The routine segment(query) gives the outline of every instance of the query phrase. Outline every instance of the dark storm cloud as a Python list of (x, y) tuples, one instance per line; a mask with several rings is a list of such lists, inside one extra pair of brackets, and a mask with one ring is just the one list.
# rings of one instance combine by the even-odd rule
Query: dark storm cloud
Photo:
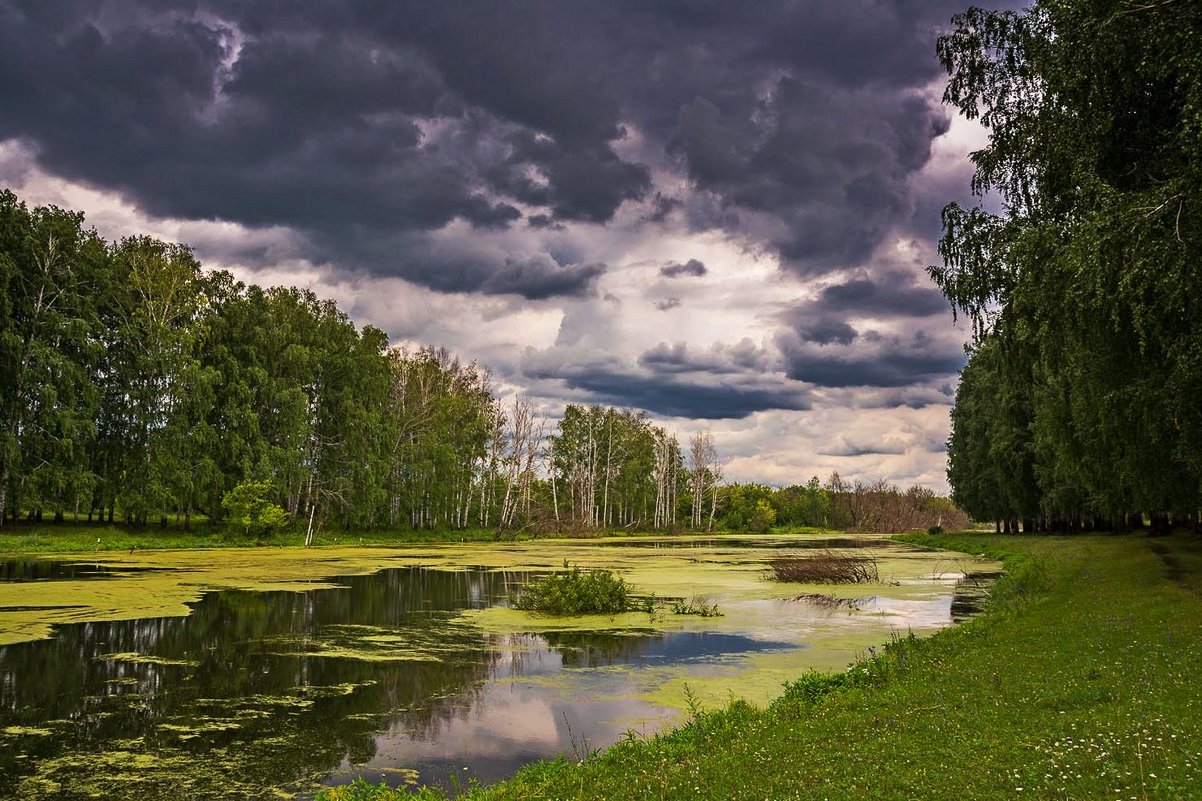
[(919, 284), (911, 273), (895, 269), (872, 278), (866, 277), (853, 279), (841, 284), (832, 284), (822, 290), (812, 306), (825, 312), (836, 313), (867, 313), (876, 316), (920, 317), (948, 312), (950, 307), (940, 291), (928, 283)]
[(815, 347), (793, 332), (787, 332), (778, 337), (778, 343), (785, 361), (785, 373), (789, 378), (824, 387), (879, 387), (888, 388), (905, 387), (947, 378), (960, 371), (967, 361), (962, 348), (953, 343), (937, 343), (921, 332), (904, 341), (897, 338), (879, 338), (872, 348)]
[[(945, 112), (915, 91), (937, 76), (931, 36), (960, 4), (942, 1), (869, 4), (770, 2), (756, 3), (537, 2), (371, 3), (122, 0), (0, 4), (0, 137), (26, 141), (45, 170), (105, 190), (121, 191), (150, 214), (293, 227), (313, 243), (313, 256), (345, 267), (394, 272), (437, 288), (441, 280), (402, 253), (371, 261), (356, 244), (365, 237), (414, 242), (458, 219), (481, 231), (520, 226), (533, 237), (561, 226), (608, 224), (624, 204), (647, 201), (643, 223), (723, 229), (779, 253), (786, 267), (804, 275), (859, 263), (914, 207), (908, 180), (929, 158), (931, 138), (946, 128)], [(619, 146), (636, 127), (648, 159), (661, 159), (687, 181), (687, 190), (656, 188), (650, 168)], [(467, 270), (485, 292), (515, 280), (499, 262), (497, 278)]]
[[(779, 318), (803, 341), (823, 345), (835, 344), (848, 345), (862, 335), (843, 318), (855, 316), (904, 321), (910, 318), (924, 318), (948, 312), (948, 305), (941, 293), (932, 286), (919, 282), (923, 280), (909, 271), (891, 269), (874, 276), (861, 276), (825, 286), (815, 298), (794, 305), (784, 311)], [(869, 331), (862, 336), (870, 342), (879, 340), (880, 334)]]
[(598, 402), (643, 409), (657, 414), (696, 419), (742, 419), (756, 412), (775, 409), (808, 410), (811, 404), (803, 393), (796, 389), (785, 387), (777, 388), (663, 380), (663, 376), (646, 376), (630, 373), (588, 372), (564, 378), (569, 387), (589, 391)]
[(717, 344), (702, 352), (691, 351), (686, 343), (678, 342), (673, 344), (661, 343), (643, 353), (638, 360), (639, 365), (659, 374), (692, 373), (705, 373), (721, 375), (741, 373), (751, 374), (767, 372), (771, 369), (770, 358), (766, 351), (747, 338), (732, 345)]
[[(586, 297), (595, 295), (595, 281), (607, 271), (607, 265), (597, 262), (573, 262), (544, 251), (521, 258), (501, 258), (488, 253), (477, 253), (470, 249), (438, 245), (408, 236), (396, 240), (384, 239), (358, 243), (347, 250), (357, 261), (379, 265), (374, 272), (380, 275), (398, 275), (442, 292), (477, 293), (492, 295), (514, 294), (530, 300), (542, 300), (555, 297)], [(403, 254), (403, 261), (397, 261), (397, 253)]]
[(756, 412), (774, 409), (807, 410), (811, 403), (803, 390), (786, 382), (765, 382), (761, 380), (712, 382), (704, 377), (640, 372), (625, 369), (613, 364), (526, 367), (523, 374), (533, 380), (557, 380), (569, 388), (587, 393), (592, 402), (642, 409), (656, 414), (699, 419), (742, 419)]
[(795, 328), (797, 334), (804, 340), (822, 345), (834, 343), (846, 345), (854, 341), (858, 335), (855, 329), (846, 322), (828, 317), (820, 317), (811, 321), (800, 321)]
[(676, 278), (683, 275), (698, 277), (704, 276), (707, 272), (705, 265), (697, 259), (690, 259), (684, 263), (671, 263), (660, 268), (660, 274), (665, 277), (670, 278)]
[(895, 91), (835, 90), (785, 76), (751, 107), (723, 107), (703, 97), (681, 108), (668, 148), (682, 160), (690, 178), (698, 187), (714, 192), (725, 206), (768, 216), (771, 221), (764, 234), (789, 268), (806, 275), (858, 264), (868, 256), (898, 220), (907, 218), (910, 208), (908, 178), (929, 159), (931, 139), (947, 129), (947, 114), (918, 96), (900, 95)]
[(480, 286), (481, 291), (491, 294), (516, 294), (531, 300), (545, 299), (556, 296), (581, 296), (591, 293), (593, 281), (607, 269), (602, 263), (561, 265), (548, 255), (543, 254), (523, 261), (508, 261), (487, 275)]
[(802, 410), (812, 408), (808, 389), (787, 379), (771, 368), (769, 352), (747, 339), (731, 344), (717, 344), (697, 352), (684, 343), (662, 343), (644, 352), (633, 366), (618, 355), (583, 355), (578, 351), (560, 348), (526, 351), (520, 370), (525, 378), (537, 382), (551, 382), (586, 395), (588, 401), (642, 409), (656, 414), (707, 419), (742, 419), (756, 412), (775, 409)]

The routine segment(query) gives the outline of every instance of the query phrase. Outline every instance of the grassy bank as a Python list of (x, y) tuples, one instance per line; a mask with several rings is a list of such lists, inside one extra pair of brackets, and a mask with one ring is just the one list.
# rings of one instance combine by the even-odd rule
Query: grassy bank
[[(172, 521), (168, 526), (133, 526), (66, 521), (61, 523), (23, 524), (0, 528), (0, 553), (19, 554), (41, 554), (164, 549), (262, 547), (298, 547), (304, 545), (304, 532), (300, 530), (282, 532), (262, 540), (219, 525), (196, 523), (188, 530)], [(315, 536), (313, 545), (318, 547), (373, 546), (389, 546), (431, 543), (490, 542), (499, 539), (494, 529), (436, 530), (416, 530), (400, 527), (349, 531), (328, 528)], [(663, 532), (599, 531), (591, 532), (590, 537), (637, 536), (647, 535), (674, 536)], [(774, 533), (845, 536), (841, 533), (814, 528), (792, 527)], [(505, 538), (525, 541), (537, 538), (527, 532), (501, 535)], [(678, 531), (682, 536), (706, 536), (706, 532)], [(714, 535), (734, 534), (755, 537), (744, 532), (714, 531)], [(548, 538), (571, 536), (566, 534), (547, 534)]]
[[(143, 527), (65, 522), (57, 524), (22, 525), (0, 529), (0, 553), (75, 553), (91, 551), (122, 551), (152, 549), (225, 548), (274, 546), (289, 547), (304, 545), (304, 531), (284, 532), (261, 541), (221, 526), (195, 525), (188, 531), (172, 523), (166, 527), (150, 526)], [(459, 531), (439, 530), (382, 529), (362, 531), (325, 530), (315, 537), (314, 546), (335, 546), (366, 545), (379, 546), (443, 542), (494, 541), (495, 534), (493, 530), (475, 529)]]
[[(989, 615), (926, 640), (902, 639), (845, 674), (802, 676), (767, 710), (736, 703), (720, 711), (699, 710), (686, 726), (646, 741), (635, 737), (582, 761), (563, 759), (528, 766), (507, 783), (468, 791), (468, 799), (596, 798), (953, 799), (1042, 798), (1181, 799), (1202, 795), (1202, 577), (1202, 540), (1190, 538), (909, 536), (908, 541), (1003, 558), (1010, 572), (998, 585)], [(392, 798), (394, 794), (361, 786), (357, 791), (332, 793), (337, 798)]]

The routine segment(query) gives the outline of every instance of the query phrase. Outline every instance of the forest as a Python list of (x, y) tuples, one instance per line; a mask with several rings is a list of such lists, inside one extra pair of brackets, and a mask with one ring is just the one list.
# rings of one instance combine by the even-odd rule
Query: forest
[(136, 236), (109, 243), (85, 225), (82, 214), (53, 207), (30, 208), (9, 190), (0, 194), (0, 447), (0, 525), (68, 519), (146, 525), (239, 519), (247, 535), (290, 523), (311, 535), (322, 528), (489, 529), (541, 533), (609, 530), (768, 530), (774, 526), (853, 527), (901, 531), (963, 520), (947, 500), (923, 489), (829, 479), (783, 488), (723, 482), (722, 462), (710, 434), (698, 432), (685, 443), (638, 411), (569, 403), (553, 426), (526, 397), (502, 403), (484, 367), (461, 361), (442, 349), (392, 347), (384, 331), (356, 325), (334, 303), (297, 288), (248, 286), (224, 271), (205, 270), (186, 246)]
[(939, 55), (950, 76), (944, 100), (989, 130), (989, 145), (974, 153), (976, 206), (944, 208), (943, 264), (929, 271), (956, 309), (973, 324), (974, 338), (953, 409), (948, 474), (955, 501), (976, 519), (996, 521), (999, 530), (1120, 530), (1151, 525), (1155, 530), (1197, 525), (1202, 498), (1202, 79), (1202, 4), (1170, 1), (1141, 4), (1040, 3), (1022, 14), (971, 9), (939, 43)]

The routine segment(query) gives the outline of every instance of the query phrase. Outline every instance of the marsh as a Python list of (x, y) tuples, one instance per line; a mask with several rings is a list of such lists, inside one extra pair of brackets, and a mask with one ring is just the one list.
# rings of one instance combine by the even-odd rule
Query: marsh
[[(354, 779), (453, 786), (502, 778), (528, 762), (562, 753), (578, 759), (625, 736), (648, 736), (683, 719), (685, 693), (711, 709), (736, 696), (762, 703), (778, 694), (782, 682), (812, 668), (837, 671), (896, 631), (927, 633), (951, 624), (956, 581), (992, 566), (877, 540), (866, 545), (880, 565), (880, 582), (850, 586), (786, 584), (764, 580), (770, 559), (815, 546), (815, 537), (709, 538), (647, 541), (641, 539), (425, 546), (407, 549), (252, 549), (100, 555), (28, 563), (8, 560), (0, 576), (0, 745), (0, 795), (35, 798), (279, 797)], [(640, 592), (663, 598), (704, 599), (721, 607), (722, 617), (679, 616), (666, 611), (556, 618), (510, 609), (512, 592), (566, 561), (617, 571)], [(828, 607), (797, 601), (806, 592), (856, 599), (857, 603)]]

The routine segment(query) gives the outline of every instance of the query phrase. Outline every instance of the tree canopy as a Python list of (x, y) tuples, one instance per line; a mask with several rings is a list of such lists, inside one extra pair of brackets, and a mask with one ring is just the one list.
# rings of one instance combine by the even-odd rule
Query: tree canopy
[(1197, 520), (1202, 484), (1202, 52), (1202, 4), (1187, 0), (1040, 0), (1024, 13), (971, 10), (953, 19), (953, 31), (939, 40), (938, 53), (950, 76), (943, 99), (988, 129), (989, 145), (973, 154), (975, 207), (950, 204), (943, 212), (942, 264), (930, 273), (954, 307), (974, 324), (973, 347), (957, 393), (949, 451), (949, 477), (956, 501), (974, 516), (1033, 528), (1125, 527), (1150, 516), (1157, 525)]

